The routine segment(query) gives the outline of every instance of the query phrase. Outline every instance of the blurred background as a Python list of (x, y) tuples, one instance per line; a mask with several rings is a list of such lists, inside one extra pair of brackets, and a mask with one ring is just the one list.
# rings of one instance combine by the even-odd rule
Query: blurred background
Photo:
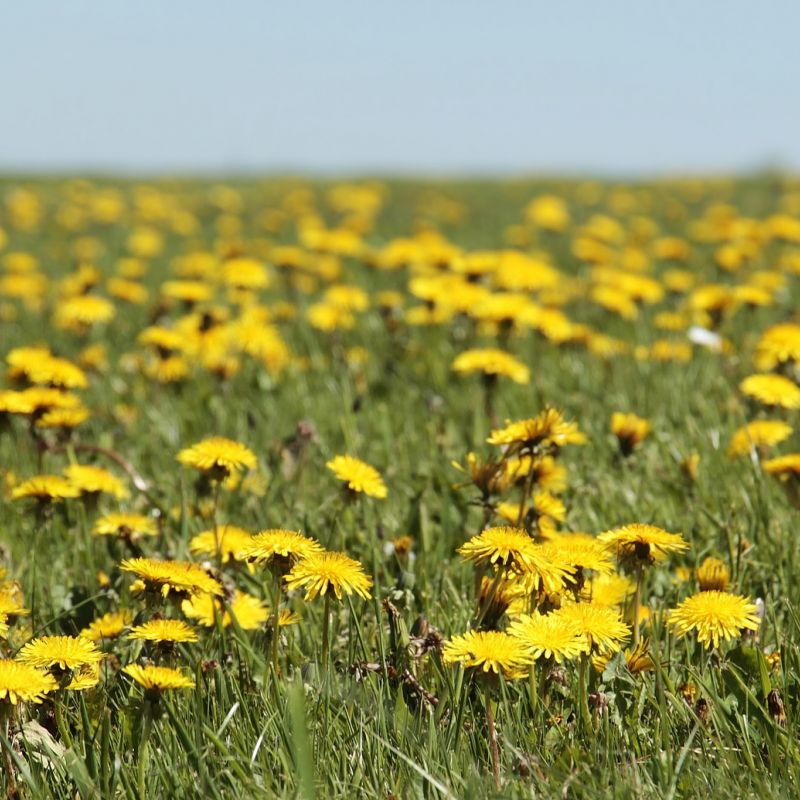
[(3, 7), (0, 55), (3, 95), (0, 113), (0, 172), (161, 172), (176, 173), (299, 172), (341, 174), (483, 174), (591, 173), (626, 177), (667, 172), (726, 172), (800, 168), (800, 55), (796, 43), (800, 6), (791, 0), (760, 4), (745, 2), (598, 3), (484, 2), (325, 2), (321, 0), (209, 2), (205, 0), (110, 2), (28, 0)]

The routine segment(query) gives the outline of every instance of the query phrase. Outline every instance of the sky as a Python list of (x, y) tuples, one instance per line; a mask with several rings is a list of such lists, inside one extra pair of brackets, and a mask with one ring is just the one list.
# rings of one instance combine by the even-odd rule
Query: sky
[(800, 2), (783, 0), (762, 3), (710, 0), (659, 2), (548, 2), (417, 0), (283, 0), (216, 0), (26, 0), (4, 4), (0, 14), (0, 171), (223, 173), (230, 172), (300, 172), (344, 174), (497, 174), (584, 173), (634, 175), (670, 172), (722, 172), (777, 168), (800, 170)]

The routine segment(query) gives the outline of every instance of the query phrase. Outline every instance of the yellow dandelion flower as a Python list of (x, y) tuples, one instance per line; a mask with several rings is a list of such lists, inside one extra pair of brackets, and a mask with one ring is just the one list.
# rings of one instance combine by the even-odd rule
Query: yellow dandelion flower
[(787, 480), (791, 478), (800, 478), (800, 453), (793, 453), (763, 461), (762, 466), (764, 470), (768, 474), (781, 480)]
[(142, 514), (119, 512), (107, 514), (97, 519), (93, 528), (94, 535), (103, 536), (114, 536), (136, 538), (142, 536), (158, 536), (158, 527), (156, 521), (152, 518)]
[(318, 596), (328, 596), (335, 595), (336, 599), (341, 600), (343, 591), (349, 594), (355, 593), (365, 599), (369, 599), (372, 579), (364, 573), (362, 565), (344, 554), (336, 552), (318, 552), (300, 560), (285, 577), (287, 589), (306, 588), (305, 601), (311, 600)]
[(79, 636), (94, 642), (118, 638), (128, 626), (132, 623), (134, 615), (132, 611), (124, 609), (122, 610), (109, 612), (94, 620), (85, 628), (80, 631)]
[(730, 583), (730, 573), (724, 562), (717, 558), (713, 557), (707, 557), (698, 568), (696, 573), (699, 585), (701, 591), (717, 590), (718, 591), (725, 591)]
[(243, 630), (252, 630), (260, 628), (267, 620), (269, 616), (269, 610), (259, 598), (236, 590), (232, 599), (228, 602), (224, 603), (208, 594), (200, 594), (189, 598), (183, 601), (181, 608), (185, 616), (198, 622), (205, 627), (215, 627), (217, 619), (221, 620), (222, 627), (230, 626), (233, 617)]
[(129, 639), (157, 642), (196, 642), (198, 638), (197, 634), (191, 627), (181, 620), (169, 619), (154, 619), (133, 627), (127, 635)]
[(630, 629), (622, 620), (619, 612), (614, 608), (593, 603), (580, 602), (563, 606), (552, 613), (569, 622), (574, 623), (586, 638), (591, 649), (603, 653), (614, 653), (621, 649), (622, 643), (630, 636)]
[(501, 526), (486, 529), (474, 536), (460, 547), (457, 551), (465, 560), (480, 564), (487, 564), (509, 567), (517, 566), (533, 553), (535, 545), (533, 540), (524, 529), (511, 527)]
[(763, 333), (757, 344), (754, 358), (755, 366), (759, 371), (766, 372), (775, 369), (783, 364), (800, 363), (800, 324), (794, 323), (780, 323), (769, 328)]
[(147, 691), (157, 693), (170, 690), (189, 688), (194, 688), (195, 684), (194, 680), (178, 669), (155, 666), (144, 666), (132, 664), (123, 668), (123, 672), (129, 676)]
[(134, 574), (144, 583), (144, 588), (159, 592), (166, 598), (170, 592), (194, 595), (204, 592), (215, 595), (221, 595), (223, 590), (220, 584), (198, 565), (190, 562), (167, 560), (161, 560), (139, 557), (125, 560), (120, 564), (120, 569)]
[(80, 493), (79, 489), (73, 485), (65, 478), (53, 475), (40, 475), (32, 478), (15, 487), (12, 491), (11, 496), (13, 500), (29, 498), (45, 502), (57, 502), (65, 499), (78, 497)]
[(494, 348), (485, 348), (468, 350), (458, 355), (452, 363), (452, 370), (464, 374), (479, 372), (487, 376), (500, 376), (507, 377), (518, 384), (527, 384), (530, 379), (530, 371), (527, 366), (507, 352)]
[(387, 489), (378, 471), (373, 467), (358, 459), (348, 455), (338, 455), (326, 463), (326, 467), (333, 472), (338, 479), (346, 483), (349, 490), (358, 493), (363, 493), (369, 496), (382, 499), (388, 496)]
[(260, 532), (252, 537), (247, 544), (243, 546), (239, 554), (240, 558), (266, 567), (277, 568), (281, 572), (285, 572), (299, 560), (322, 551), (322, 546), (315, 540), (305, 536), (298, 532), (281, 529), (270, 529)]
[(627, 456), (631, 454), (636, 446), (642, 442), (651, 431), (651, 425), (649, 421), (640, 417), (633, 413), (613, 412), (611, 419), (611, 429), (619, 444), (620, 450), (623, 456)]
[(577, 423), (566, 421), (559, 410), (547, 408), (535, 417), (515, 422), (508, 422), (505, 428), (492, 431), (486, 442), (495, 445), (506, 445), (529, 452), (543, 448), (558, 448), (568, 444), (583, 444), (587, 441), (585, 435), (579, 431)]
[(72, 464), (65, 468), (64, 475), (71, 484), (85, 494), (96, 494), (103, 493), (110, 494), (119, 499), (123, 499), (129, 495), (129, 491), (121, 480), (103, 468), (87, 465)]
[(231, 559), (240, 560), (239, 553), (251, 545), (253, 538), (249, 532), (233, 525), (226, 524), (219, 526), (217, 531), (211, 530), (203, 531), (192, 538), (189, 545), (190, 551), (193, 555), (215, 556), (219, 555), (223, 563), (228, 563)]
[(103, 654), (92, 641), (81, 637), (65, 636), (45, 636), (33, 640), (24, 645), (16, 656), (17, 660), (35, 667), (44, 668), (57, 667), (63, 670), (72, 670), (80, 667), (96, 665), (103, 658)]
[(648, 524), (632, 523), (615, 529), (604, 532), (598, 535), (597, 540), (607, 546), (614, 549), (620, 558), (628, 559), (632, 558), (642, 562), (648, 562), (654, 559), (662, 559), (672, 552), (680, 552), (686, 550), (689, 546), (680, 533), (670, 533), (656, 526)]
[(636, 584), (628, 577), (615, 572), (608, 575), (597, 575), (581, 589), (581, 599), (586, 602), (590, 602), (597, 606), (621, 606), (636, 589)]
[(518, 679), (526, 676), (533, 661), (533, 652), (520, 639), (503, 632), (493, 631), (469, 631), (464, 634), (453, 638), (445, 644), (443, 652), (443, 661), (450, 664), (460, 663), (467, 668), (474, 668), (484, 673), (491, 673), (502, 676), (508, 680)]
[(64, 688), (68, 691), (81, 691), (93, 688), (99, 684), (101, 675), (99, 664), (94, 664), (81, 667), (74, 672), (71, 680)]
[(536, 613), (522, 615), (509, 626), (508, 633), (518, 638), (532, 651), (534, 658), (551, 658), (561, 664), (566, 659), (572, 659), (588, 651), (588, 643), (579, 626), (575, 623), (552, 614), (544, 615)]
[(792, 434), (793, 428), (786, 422), (779, 420), (756, 420), (737, 429), (731, 439), (727, 453), (730, 458), (734, 458), (750, 453), (752, 449), (759, 449), (769, 447), (780, 443)]
[(800, 408), (800, 388), (790, 379), (781, 375), (773, 374), (754, 374), (746, 378), (740, 383), (739, 387), (743, 394), (754, 398), (764, 405), (781, 407), (787, 409), (795, 409)]
[(719, 647), (720, 641), (737, 637), (742, 629), (756, 630), (760, 624), (756, 606), (746, 597), (719, 591), (702, 591), (686, 599), (668, 614), (668, 623), (678, 635), (684, 636), (695, 630), (699, 642), (706, 648)]
[(73, 429), (81, 425), (91, 416), (91, 412), (86, 408), (82, 406), (66, 409), (52, 409), (45, 412), (41, 417), (36, 420), (35, 425), (37, 429), (61, 429), (66, 430)]
[(233, 472), (255, 468), (257, 461), (256, 456), (243, 444), (223, 437), (215, 436), (206, 439), (188, 448), (181, 450), (177, 456), (177, 460), (185, 466), (195, 468), (205, 472), (213, 472), (218, 473), (225, 477)]
[(27, 702), (40, 703), (46, 695), (58, 689), (58, 685), (51, 674), (40, 670), (32, 666), (8, 659), (0, 659), (0, 699), (15, 705), (21, 700)]
[(609, 557), (607, 548), (599, 541), (593, 537), (586, 535), (563, 533), (549, 536), (542, 546), (546, 554), (551, 554), (554, 560), (565, 562), (581, 570), (591, 570), (600, 574), (606, 574), (612, 572), (614, 567)]

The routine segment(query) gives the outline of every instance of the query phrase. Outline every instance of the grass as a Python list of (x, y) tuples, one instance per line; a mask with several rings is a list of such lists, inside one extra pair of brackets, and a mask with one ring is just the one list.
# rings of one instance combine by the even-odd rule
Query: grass
[[(34, 254), (50, 281), (40, 309), (8, 297), (1, 302), (0, 353), (39, 342), (74, 360), (88, 343), (105, 344), (110, 364), (81, 394), (93, 414), (74, 439), (118, 453), (149, 483), (147, 496), (133, 488), (128, 506), (159, 513), (163, 534), (144, 549), (162, 557), (189, 558), (188, 540), (209, 524), (198, 515), (193, 475), (174, 461), (178, 450), (214, 433), (244, 442), (258, 457), (262, 489), (223, 491), (219, 518), (252, 531), (276, 527), (297, 529), (362, 561), (375, 582), (373, 599), (332, 602), (330, 669), (319, 665), (323, 602), (289, 598), (302, 621), (282, 632), (280, 676), (272, 670), (269, 629), (211, 628), (174, 658), (196, 679), (196, 690), (168, 693), (152, 709), (118, 667), (137, 658), (140, 646), (124, 639), (113, 642), (100, 687), (60, 698), (69, 742), (54, 722), (54, 702), (24, 708), (0, 743), (12, 762), (18, 792), (28, 797), (492, 797), (789, 797), (800, 782), (796, 510), (754, 457), (730, 460), (724, 452), (735, 428), (765, 413), (737, 393), (738, 382), (751, 372), (754, 343), (764, 329), (795, 314), (800, 298), (796, 276), (785, 270), (786, 287), (768, 308), (742, 308), (724, 319), (720, 332), (733, 343), (729, 354), (696, 348), (689, 363), (598, 357), (577, 346), (559, 346), (530, 331), (509, 338), (504, 347), (532, 368), (530, 386), (500, 381), (495, 400), (498, 420), (529, 417), (550, 403), (578, 421), (590, 444), (563, 451), (569, 473), (566, 530), (596, 532), (638, 520), (685, 533), (690, 552), (648, 571), (643, 596), (649, 609), (655, 671), (633, 676), (618, 655), (601, 674), (589, 670), (591, 702), (608, 704), (586, 723), (580, 718), (578, 664), (568, 664), (542, 697), (527, 680), (499, 683), (495, 708), (501, 763), (501, 787), (494, 788), (483, 693), (473, 675), (443, 662), (435, 650), (416, 660), (410, 653), (423, 618), (446, 638), (466, 631), (475, 611), (473, 570), (454, 550), (484, 525), (475, 490), (453, 488), (463, 477), (451, 465), (471, 450), (487, 455), (489, 430), (479, 378), (455, 376), (449, 364), (463, 349), (497, 343), (466, 317), (438, 326), (388, 329), (375, 309), (358, 314), (355, 328), (326, 334), (310, 327), (302, 312), (322, 292), (288, 295), (278, 280), (258, 298), (267, 306), (291, 296), (301, 313), (278, 323), (293, 360), (279, 376), (247, 358), (240, 372), (223, 382), (193, 364), (189, 380), (164, 386), (144, 377), (123, 355), (140, 351), (135, 336), (155, 318), (159, 284), (171, 276), (170, 261), (192, 242), (210, 252), (224, 248), (220, 216), (242, 220), (234, 239), (255, 253), (259, 240), (295, 241), (293, 225), (266, 232), (260, 222), (264, 209), (278, 207), (295, 183), (232, 182), (241, 203), (221, 212), (205, 183), (153, 183), (158, 196), (192, 212), (198, 227), (182, 236), (153, 210), (148, 224), (164, 233), (164, 249), (146, 261), (150, 301), (141, 307), (117, 301), (114, 321), (81, 335), (52, 326), (57, 281), (72, 268), (75, 240), (90, 236), (102, 245), (94, 261), (105, 276), (114, 272), (130, 231), (148, 215), (126, 211), (112, 224), (100, 224), (87, 213), (70, 228), (58, 223), (59, 207), (83, 208), (100, 189), (117, 188), (129, 210), (139, 189), (124, 182), (27, 181), (43, 210), (35, 227), (15, 224), (13, 201), (0, 211), (6, 250)], [(72, 500), (37, 522), (27, 503), (0, 500), (0, 531), (8, 577), (20, 580), (31, 615), (12, 627), (7, 652), (12, 655), (27, 636), (77, 632), (100, 614), (120, 606), (140, 609), (117, 566), (125, 548), (90, 535), (96, 511)], [(629, 231), (634, 213), (613, 211), (614, 187), (601, 185), (598, 206), (581, 202), (577, 183), (392, 184), (365, 240), (375, 247), (408, 234), (422, 216), (461, 248), (499, 248), (531, 196), (552, 191), (568, 198), (574, 222), (564, 235), (538, 234), (530, 248), (548, 251), (563, 274), (589, 280), (589, 268), (571, 253), (578, 226), (600, 211), (618, 217)], [(710, 553), (727, 561), (736, 590), (766, 602), (758, 644), (737, 641), (712, 654), (666, 630), (659, 615), (692, 590), (674, 581), (676, 565), (696, 566)], [(798, 187), (775, 176), (726, 183), (633, 185), (635, 205), (667, 234), (686, 237), (686, 225), (714, 203), (731, 203), (741, 215), (762, 220), (797, 197)], [(40, 472), (60, 472), (71, 459), (90, 460), (125, 477), (114, 463), (79, 450), (38, 453), (23, 421), (14, 418), (0, 435), (0, 466), (9, 485)], [(580, 298), (565, 308), (570, 317), (636, 346), (667, 335), (653, 327), (654, 313), (680, 303), (671, 296), (630, 322)], [(763, 242), (744, 269), (731, 275), (714, 265), (714, 246), (695, 243), (686, 265), (701, 281), (740, 284), (756, 270), (774, 270), (797, 243)], [(353, 454), (378, 467), (389, 489), (388, 499), (347, 501), (324, 463), (337, 452)], [(653, 432), (628, 460), (620, 458), (608, 422), (614, 410), (634, 411), (652, 421)], [(407, 292), (408, 270), (376, 271), (359, 259), (343, 258), (341, 283)], [(271, 603), (275, 588), (270, 573), (230, 567), (225, 572), (240, 587)], [(417, 211), (421, 196), (450, 196), (465, 210), (453, 224)], [(340, 217), (325, 200), (328, 185), (309, 184), (314, 206), (331, 225)], [(384, 546), (400, 535), (413, 537), (413, 560), (387, 555)], [(700, 455), (699, 479), (687, 483), (678, 465), (692, 451)], [(780, 692), (787, 721), (779, 723), (767, 700), (772, 688)], [(708, 706), (686, 703), (680, 687), (692, 681)], [(779, 670), (768, 671), (761, 649), (780, 651)], [(301, 420), (315, 432), (302, 447), (296, 433)], [(355, 346), (368, 352), (363, 366), (346, 353)], [(797, 433), (775, 452), (797, 451)], [(797, 411), (769, 413), (797, 425)], [(10, 198), (20, 182), (8, 180), (0, 188)], [(159, 318), (174, 321), (181, 311), (174, 306)], [(101, 510), (116, 509), (113, 499), (103, 497)], [(656, 261), (655, 275), (675, 265)]]

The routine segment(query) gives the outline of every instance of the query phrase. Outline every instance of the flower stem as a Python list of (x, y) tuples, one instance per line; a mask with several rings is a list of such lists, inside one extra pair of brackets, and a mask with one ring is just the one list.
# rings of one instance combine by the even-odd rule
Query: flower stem
[(641, 566), (637, 566), (636, 587), (633, 600), (632, 618), (633, 626), (633, 647), (635, 648), (638, 644), (640, 636), (640, 615), (641, 595), (643, 576), (643, 570)]
[(495, 787), (499, 791), (500, 789), (500, 761), (494, 717), (490, 687), (488, 681), (485, 684), (485, 692), (486, 714), (490, 746)]
[(324, 675), (327, 673), (328, 666), (329, 650), (330, 609), (330, 601), (329, 594), (326, 592), (324, 599), (322, 639), (321, 667)]
[(276, 587), (273, 606), (273, 621), (271, 646), (273, 670), (276, 680), (279, 674), (278, 653), (280, 607), (282, 594), (281, 577), (276, 571), (275, 575), (276, 583)]
[(579, 687), (579, 701), (581, 718), (587, 732), (591, 726), (591, 716), (588, 704), (588, 676), (589, 654), (583, 653), (580, 660)]

